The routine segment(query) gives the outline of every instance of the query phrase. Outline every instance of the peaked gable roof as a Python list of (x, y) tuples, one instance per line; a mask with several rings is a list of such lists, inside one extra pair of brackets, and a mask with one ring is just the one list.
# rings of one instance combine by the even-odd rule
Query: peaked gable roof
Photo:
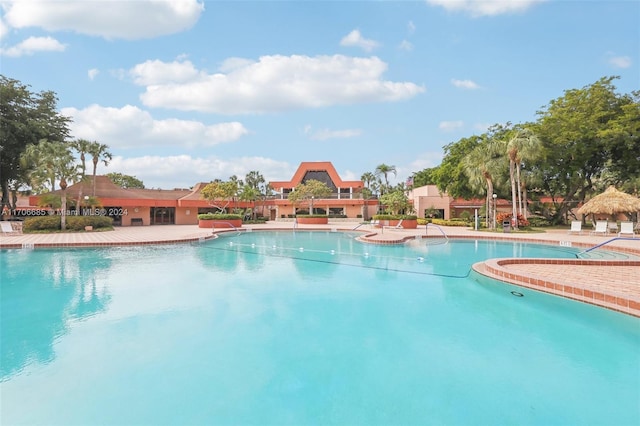
[(356, 188), (362, 188), (365, 184), (361, 181), (348, 181), (342, 180), (331, 162), (302, 162), (290, 181), (273, 181), (269, 183), (274, 189), (281, 188), (292, 188), (301, 183), (308, 172), (312, 172), (323, 171), (327, 173), (336, 187), (343, 188), (351, 187)]

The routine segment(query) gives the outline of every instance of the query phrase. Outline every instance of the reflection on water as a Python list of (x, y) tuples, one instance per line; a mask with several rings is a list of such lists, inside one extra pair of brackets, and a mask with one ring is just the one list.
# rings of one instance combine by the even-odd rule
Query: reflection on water
[(99, 277), (110, 269), (111, 260), (101, 257), (99, 251), (71, 250), (61, 250), (52, 256), (50, 251), (40, 250), (36, 251), (8, 250), (0, 253), (0, 281), (2, 296), (0, 300), (0, 333), (2, 337), (2, 344), (0, 348), (0, 380), (6, 380), (30, 363), (50, 363), (55, 357), (53, 346), (55, 341), (67, 332), (70, 321), (81, 320), (105, 311), (110, 299), (107, 287), (100, 284)]

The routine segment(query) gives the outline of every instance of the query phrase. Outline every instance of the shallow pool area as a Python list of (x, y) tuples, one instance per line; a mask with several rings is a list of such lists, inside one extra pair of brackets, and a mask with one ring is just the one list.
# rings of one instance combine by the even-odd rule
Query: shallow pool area
[(525, 289), (517, 289), (522, 298), (511, 294), (515, 287), (473, 276), (471, 264), (488, 258), (507, 257), (574, 258), (578, 249), (522, 243), (470, 240), (454, 241), (416, 240), (400, 246), (362, 244), (349, 232), (252, 232), (226, 234), (218, 239), (195, 244), (87, 249), (7, 250), (0, 253), (1, 303), (0, 424), (279, 424), (495, 424), (632, 425), (640, 422), (640, 318)]

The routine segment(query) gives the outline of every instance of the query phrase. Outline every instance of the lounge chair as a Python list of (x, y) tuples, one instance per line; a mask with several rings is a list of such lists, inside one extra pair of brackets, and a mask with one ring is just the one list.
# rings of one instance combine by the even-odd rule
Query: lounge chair
[(633, 226), (633, 222), (621, 222), (620, 231), (619, 233), (618, 231), (618, 237), (620, 237), (624, 235), (631, 235), (632, 238), (635, 238), (635, 234)]
[(598, 234), (607, 235), (607, 221), (596, 221), (596, 226), (594, 230), (590, 232), (590, 235), (594, 235)]
[(612, 221), (614, 222), (608, 222), (607, 225), (607, 233), (611, 233), (615, 234), (618, 233), (618, 226), (616, 221)]
[(581, 234), (582, 230), (582, 221), (572, 221), (571, 224), (571, 228), (569, 231), (570, 234), (576, 232), (579, 234)]
[(11, 223), (7, 221), (0, 221), (0, 227), (2, 231), (2, 235), (19, 235), (19, 232), (13, 229)]

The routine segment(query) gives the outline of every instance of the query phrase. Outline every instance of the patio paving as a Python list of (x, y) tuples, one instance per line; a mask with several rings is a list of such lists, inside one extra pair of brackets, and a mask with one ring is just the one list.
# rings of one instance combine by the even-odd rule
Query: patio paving
[[(625, 252), (636, 260), (613, 261), (573, 259), (569, 261), (531, 259), (493, 259), (473, 265), (476, 272), (501, 281), (590, 303), (640, 317), (640, 237), (614, 241), (606, 245), (607, 250)], [(611, 239), (616, 235), (569, 234), (567, 230), (552, 230), (542, 233), (505, 233), (478, 231), (462, 227), (421, 227), (411, 230), (391, 228), (375, 228), (370, 225), (347, 221), (331, 222), (327, 225), (299, 225), (286, 221), (275, 221), (260, 225), (243, 225), (244, 229), (261, 230), (311, 230), (362, 231), (362, 241), (377, 244), (397, 244), (409, 239), (442, 237), (442, 231), (451, 238), (492, 239), (534, 242), (588, 249)], [(198, 241), (215, 237), (212, 230), (200, 228), (196, 225), (158, 225), (150, 226), (116, 227), (113, 231), (69, 233), (7, 235), (0, 236), (0, 249), (21, 249), (61, 247), (90, 247), (116, 245), (136, 245), (163, 244)]]

